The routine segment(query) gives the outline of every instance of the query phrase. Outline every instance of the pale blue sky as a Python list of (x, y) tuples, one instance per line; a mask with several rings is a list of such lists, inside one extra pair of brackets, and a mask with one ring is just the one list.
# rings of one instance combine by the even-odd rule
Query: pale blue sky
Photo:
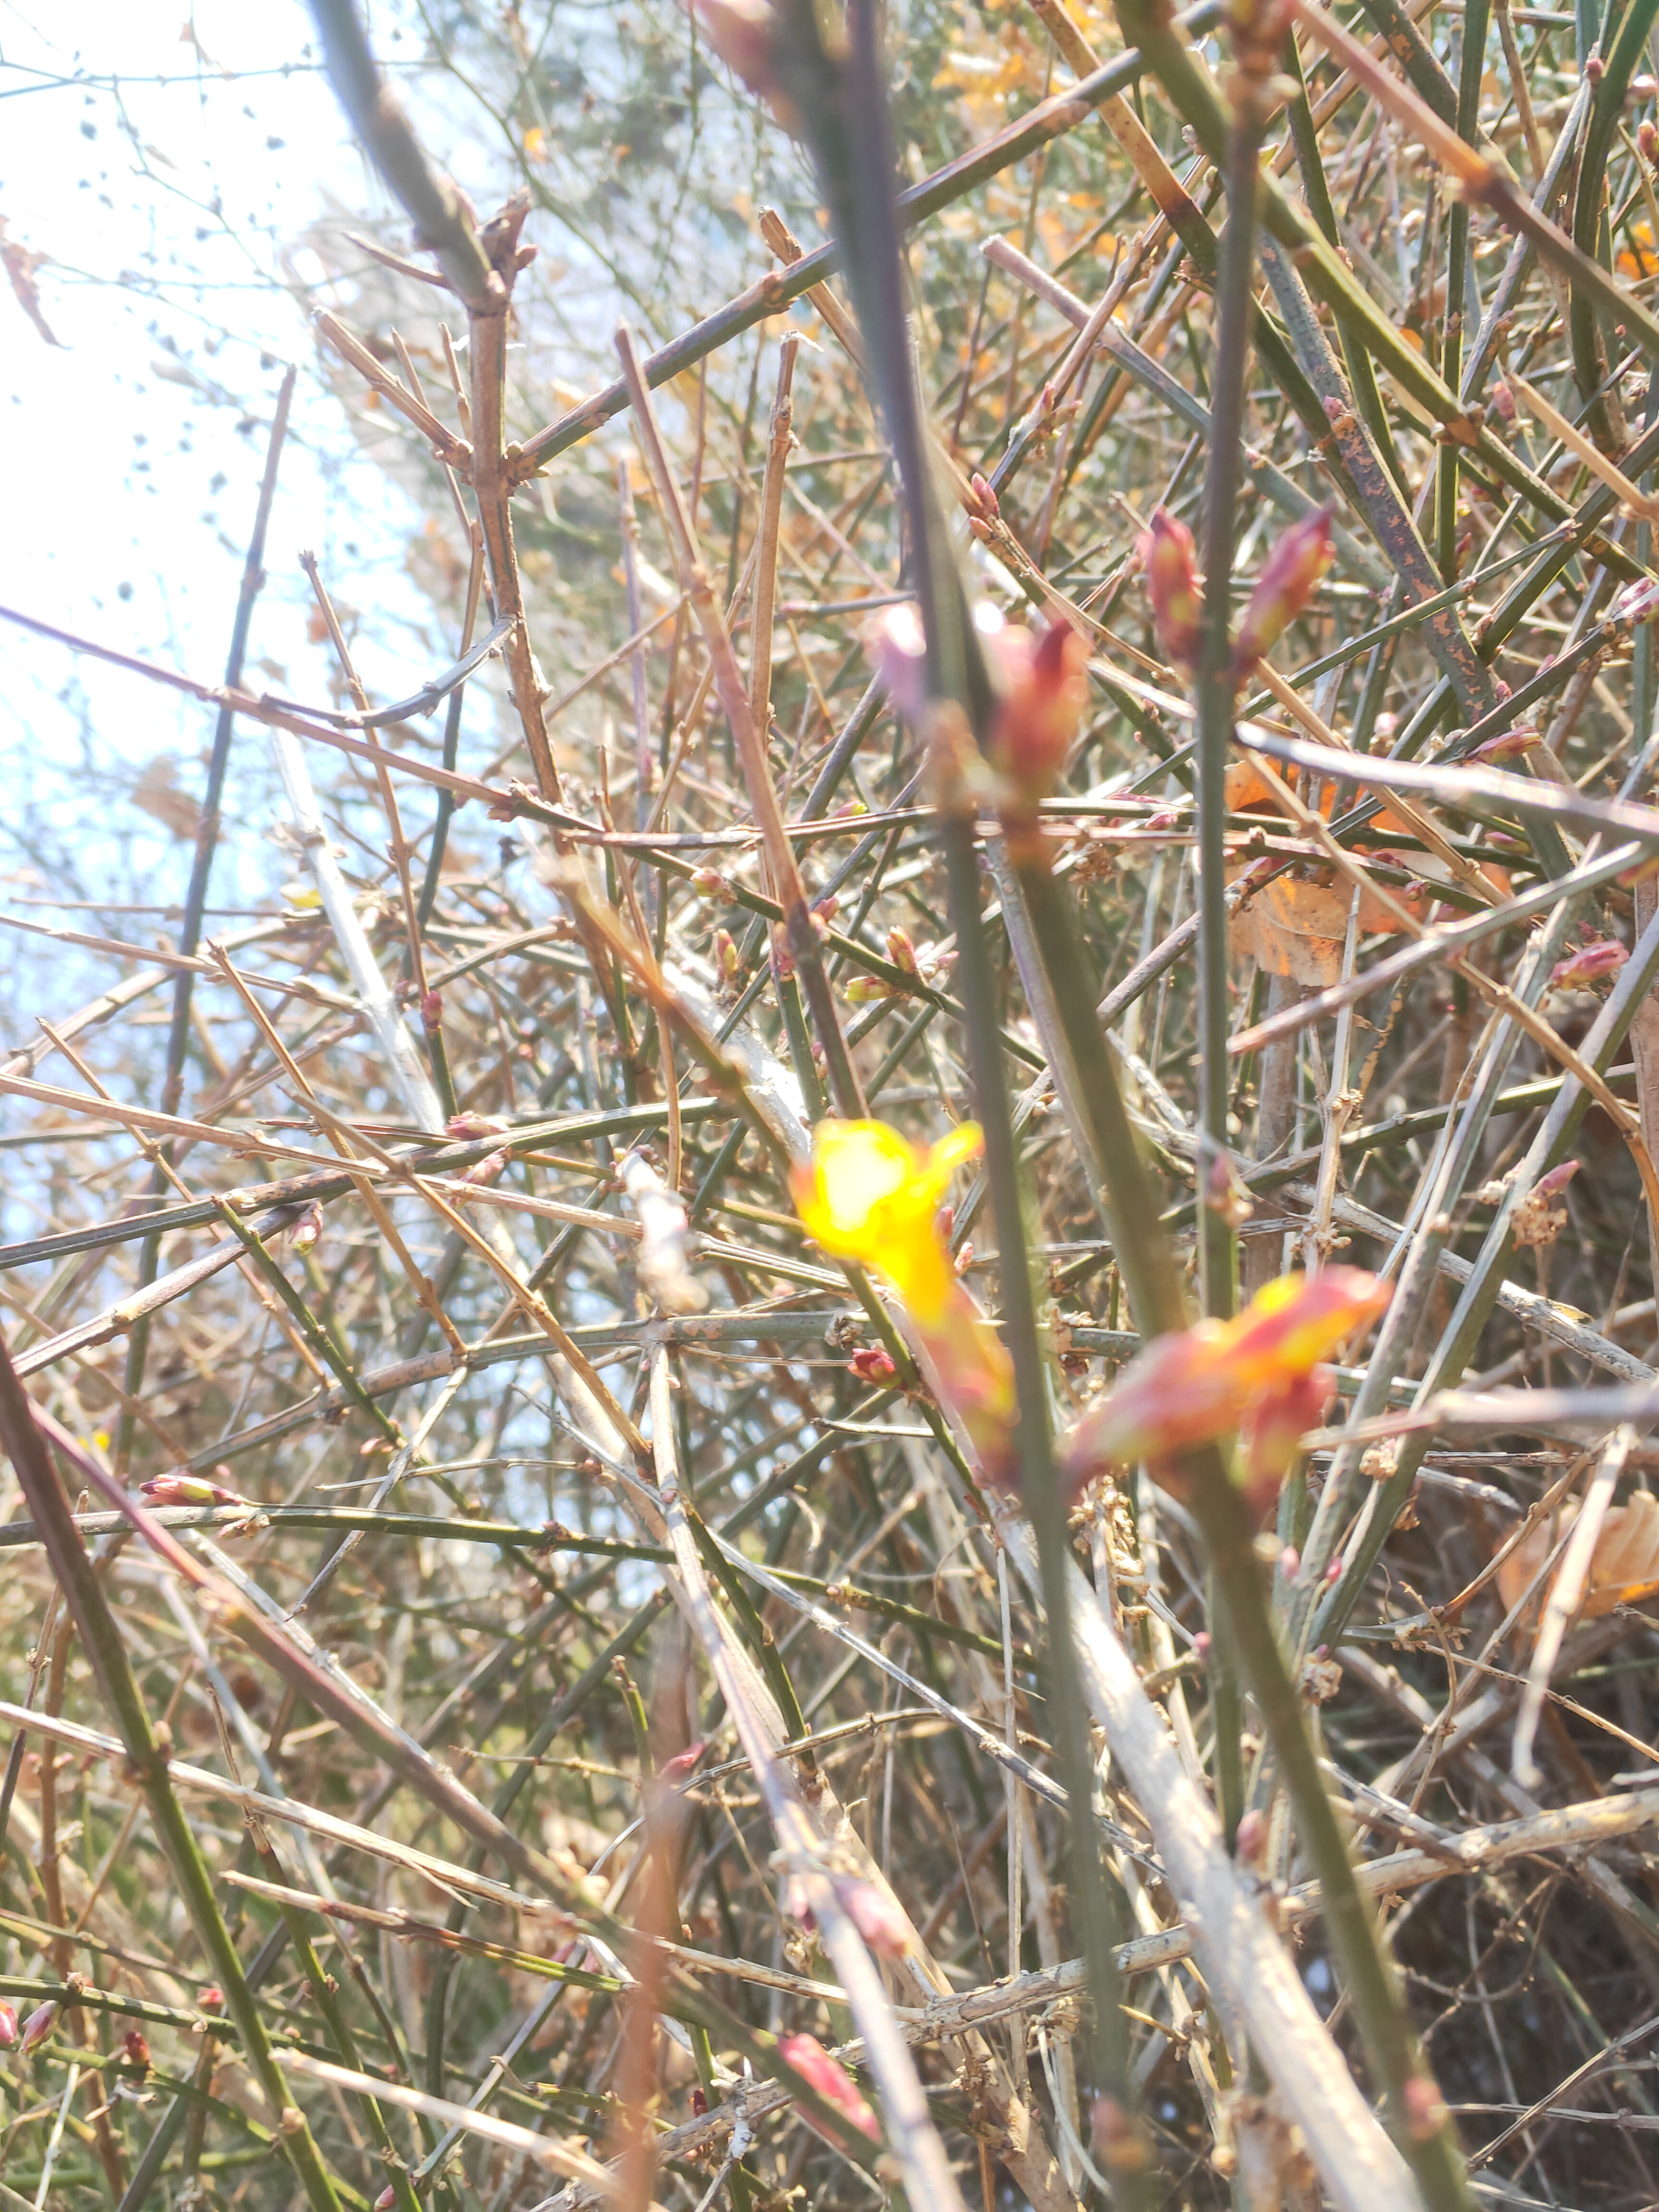
[[(314, 546), (340, 599), (371, 602), (391, 631), (427, 612), (402, 572), (403, 544), (419, 518), (379, 471), (356, 454), (339, 410), (311, 373), (312, 343), (301, 307), (283, 284), (282, 254), (325, 207), (382, 204), (315, 62), (310, 15), (298, 0), (199, 0), (183, 37), (181, 0), (16, 0), (0, 7), (0, 208), (14, 240), (50, 258), (38, 274), (43, 310), (62, 346), (48, 347), (0, 289), (0, 421), (4, 421), (7, 528), (0, 533), (0, 599), (132, 653), (216, 680), (221, 675), (272, 402), (286, 359), (302, 368), (252, 651), (275, 665), (254, 676), (303, 696), (326, 696), (326, 663), (305, 638), (298, 550)], [(79, 682), (100, 751), (140, 763), (165, 750), (180, 755), (179, 781), (188, 787), (211, 720), (153, 688), (9, 629), (0, 631), (0, 750), (39, 768), (79, 750), (79, 714), (59, 702), (66, 681)], [(179, 875), (185, 853), (162, 837), (155, 848), (159, 875)]]

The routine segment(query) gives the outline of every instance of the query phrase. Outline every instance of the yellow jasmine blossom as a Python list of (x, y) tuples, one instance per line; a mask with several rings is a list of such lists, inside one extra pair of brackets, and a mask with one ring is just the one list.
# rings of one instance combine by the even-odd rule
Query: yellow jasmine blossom
[(957, 1167), (979, 1154), (983, 1142), (978, 1125), (964, 1122), (930, 1148), (915, 1147), (896, 1129), (880, 1121), (825, 1120), (815, 1128), (811, 1164), (795, 1170), (791, 1181), (802, 1223), (826, 1253), (862, 1263), (884, 1276), (922, 1328), (943, 1315), (960, 1288), (938, 1226), (938, 1213)]
[(986, 1475), (998, 1481), (1008, 1480), (1014, 1400), (1008, 1357), (957, 1276), (939, 1223), (939, 1208), (956, 1169), (981, 1152), (983, 1139), (977, 1126), (966, 1122), (929, 1147), (917, 1147), (884, 1122), (826, 1120), (816, 1127), (811, 1161), (793, 1172), (793, 1189), (803, 1225), (828, 1254), (869, 1267), (888, 1284), (903, 1304), (931, 1382), (974, 1445)]

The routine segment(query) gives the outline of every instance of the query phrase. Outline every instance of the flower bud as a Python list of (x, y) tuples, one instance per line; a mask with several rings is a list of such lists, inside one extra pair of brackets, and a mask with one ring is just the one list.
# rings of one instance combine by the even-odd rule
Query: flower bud
[(1642, 156), (1650, 166), (1659, 163), (1659, 128), (1651, 118), (1644, 118), (1638, 129), (1638, 145)]
[(1234, 646), (1232, 665), (1236, 681), (1243, 682), (1304, 608), (1334, 559), (1331, 507), (1328, 505), (1291, 524), (1279, 537), (1259, 575)]
[(1630, 957), (1627, 948), (1619, 940), (1601, 939), (1587, 944), (1552, 968), (1551, 984), (1571, 988), (1615, 973)]
[(769, 101), (784, 126), (789, 128), (793, 110), (782, 96), (779, 70), (779, 21), (769, 0), (692, 0), (696, 18), (714, 52), (753, 94)]
[(436, 988), (427, 991), (421, 1000), (420, 1012), (422, 1028), (428, 1037), (436, 1035), (441, 1031), (443, 1014), (443, 1001), (441, 994)]
[(1523, 756), (1541, 743), (1540, 732), (1535, 728), (1516, 727), (1485, 741), (1463, 757), (1489, 764), (1499, 764)]
[(510, 1163), (510, 1154), (505, 1148), (498, 1149), (459, 1173), (456, 1179), (461, 1184), (476, 1188), (485, 1188), (497, 1181)]
[(1604, 58), (1598, 54), (1592, 54), (1586, 60), (1583, 71), (1584, 76), (1592, 85), (1599, 85), (1605, 75), (1606, 64)]
[(1609, 620), (1635, 625), (1647, 623), (1659, 610), (1659, 583), (1651, 579), (1642, 579), (1626, 586), (1614, 600), (1609, 611)]
[(18, 2035), (18, 2017), (15, 2008), (9, 2002), (0, 1998), (0, 2049), (9, 2048), (16, 2042)]
[(1144, 2171), (1149, 2161), (1148, 2149), (1142, 2130), (1133, 2116), (1113, 2096), (1102, 2095), (1095, 2099), (1091, 2115), (1091, 2138), (1092, 2149), (1109, 2174)]
[(718, 900), (728, 903), (732, 902), (732, 886), (729, 879), (718, 870), (711, 866), (702, 866), (693, 871), (688, 880), (701, 899), (708, 901)]
[(1413, 2141), (1423, 2142), (1433, 2137), (1448, 2120), (1447, 2109), (1432, 2079), (1415, 2075), (1405, 2082), (1401, 2094), (1407, 2133)]
[(874, 670), (884, 684), (891, 703), (904, 718), (915, 724), (921, 720), (927, 702), (925, 632), (915, 605), (907, 602), (886, 610), (873, 629), (868, 650)]
[(988, 479), (980, 471), (974, 471), (970, 477), (970, 489), (977, 505), (976, 511), (981, 519), (990, 519), (1000, 516), (1000, 502), (996, 492)]
[(659, 1779), (673, 1784), (686, 1780), (694, 1771), (707, 1747), (705, 1740), (698, 1740), (664, 1762), (659, 1771)]
[(890, 1893), (866, 1880), (849, 1880), (836, 1883), (839, 1901), (869, 1948), (880, 1957), (892, 1961), (905, 1955), (910, 1946), (910, 1929), (906, 1916)]
[(1235, 1837), (1235, 1856), (1243, 1864), (1259, 1866), (1265, 1856), (1268, 1838), (1268, 1822), (1259, 1809), (1252, 1808), (1245, 1811), (1240, 1818)]
[(294, 1224), (290, 1233), (290, 1243), (294, 1251), (302, 1256), (313, 1250), (319, 1240), (323, 1224), (323, 1218), (320, 1202), (314, 1200)]
[(467, 1110), (451, 1116), (446, 1125), (446, 1133), (453, 1140), (469, 1141), (503, 1133), (512, 1125), (503, 1118), (486, 1115)]
[(1203, 611), (1203, 592), (1197, 575), (1194, 544), (1189, 529), (1160, 505), (1153, 513), (1149, 528), (1138, 540), (1138, 551), (1146, 575), (1157, 636), (1166, 658), (1177, 667), (1190, 671), (1197, 662)]
[(222, 1990), (216, 1985), (210, 1984), (203, 1988), (198, 1995), (198, 2008), (205, 2013), (223, 2011), (225, 2001)]
[(47, 2001), (31, 2012), (22, 2023), (19, 2046), (21, 2055), (28, 2055), (44, 2043), (52, 2032), (58, 2013), (57, 2002)]
[(986, 641), (1002, 684), (990, 744), (991, 757), (1022, 804), (1033, 805), (1048, 793), (1063, 769), (1087, 704), (1087, 644), (1067, 622), (1056, 620), (1036, 639), (1023, 626), (1008, 625)]
[(176, 1470), (148, 1480), (139, 1485), (139, 1494), (150, 1504), (161, 1506), (185, 1505), (249, 1505), (251, 1502), (239, 1493), (210, 1480)]
[(387, 2185), (374, 2200), (374, 2212), (391, 2212), (396, 2203), (396, 2190), (392, 2185)]
[(842, 2115), (848, 2125), (872, 2141), (879, 2141), (880, 2130), (875, 2114), (848, 2073), (816, 2038), (805, 2033), (781, 2037), (778, 2045), (779, 2053), (823, 2100)]
[(1534, 1195), (1547, 1201), (1559, 1194), (1568, 1185), (1579, 1170), (1581, 1163), (1575, 1159), (1561, 1163), (1540, 1177), (1534, 1186)]
[(123, 2049), (129, 2063), (145, 2071), (149, 2070), (152, 2063), (150, 2050), (146, 2038), (140, 2028), (134, 2027), (128, 2029), (123, 2038)]
[(844, 994), (848, 1004), (856, 1006), (870, 1004), (902, 995), (896, 988), (878, 978), (865, 975), (858, 975), (852, 977), (847, 984)]
[(714, 933), (713, 949), (715, 966), (721, 979), (728, 982), (736, 979), (741, 969), (741, 958), (735, 941), (729, 932), (721, 927)]
[(854, 1352), (847, 1364), (848, 1372), (862, 1382), (873, 1387), (883, 1387), (895, 1380), (898, 1370), (888, 1352), (883, 1347), (861, 1347)]
[(896, 966), (913, 975), (919, 972), (915, 945), (908, 933), (901, 927), (896, 926), (888, 931), (886, 941), (889, 959)]

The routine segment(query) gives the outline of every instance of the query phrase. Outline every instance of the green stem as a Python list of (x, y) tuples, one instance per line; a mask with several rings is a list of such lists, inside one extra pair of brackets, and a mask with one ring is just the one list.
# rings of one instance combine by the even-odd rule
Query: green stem
[(215, 1897), (211, 1876), (170, 1784), (166, 1759), (130, 1665), (119, 1629), (51, 1463), (28, 1398), (16, 1376), (4, 1338), (0, 1336), (0, 1439), (43, 1541), (133, 1773), (146, 1798), (159, 1842), (167, 1855), (196, 1934), (225, 1998), (261, 2093), (276, 2119), (283, 2148), (314, 2212), (340, 2212), (340, 2202), (302, 2112), (293, 2103)]

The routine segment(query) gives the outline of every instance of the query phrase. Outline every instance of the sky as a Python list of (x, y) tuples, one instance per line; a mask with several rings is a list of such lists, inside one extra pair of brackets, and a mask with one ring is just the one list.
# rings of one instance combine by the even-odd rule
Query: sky
[[(333, 592), (348, 608), (369, 599), (376, 618), (360, 650), (368, 681), (426, 672), (430, 613), (402, 568), (404, 548), (421, 518), (384, 473), (358, 453), (339, 408), (318, 380), (305, 310), (287, 279), (320, 280), (323, 265), (297, 240), (330, 209), (384, 210), (385, 195), (349, 141), (318, 58), (309, 12), (295, 0), (0, 0), (0, 210), (11, 242), (46, 258), (36, 276), (50, 345), (0, 285), (0, 410), (8, 528), (0, 532), (0, 603), (197, 678), (221, 679), (275, 398), (286, 362), (301, 368), (251, 649), (251, 680), (305, 698), (330, 696), (325, 651), (307, 638), (300, 550), (314, 548)], [(179, 784), (197, 788), (212, 716), (155, 686), (0, 624), (0, 764), (31, 779), (68, 774), (72, 794), (131, 780), (158, 755), (175, 755)], [(189, 849), (159, 826), (139, 855), (163, 898), (179, 895)], [(40, 884), (0, 855), (0, 898), (50, 895)], [(382, 50), (395, 64), (397, 44), (380, 10)], [(239, 747), (263, 748), (259, 732), (242, 726)]]

